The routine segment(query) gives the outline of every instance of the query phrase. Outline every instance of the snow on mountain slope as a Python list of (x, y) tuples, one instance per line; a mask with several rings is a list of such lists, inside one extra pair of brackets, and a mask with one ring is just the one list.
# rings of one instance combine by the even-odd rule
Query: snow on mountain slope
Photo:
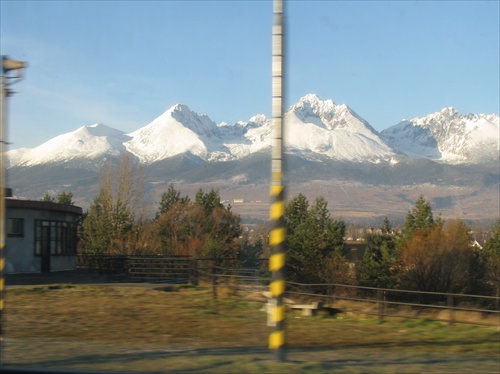
[[(379, 137), (376, 131), (365, 121), (358, 116), (349, 108), (345, 104), (337, 105), (331, 100), (321, 100), (316, 94), (308, 94), (302, 98), (285, 113), (285, 152), (297, 154), (307, 158), (316, 159), (320, 156), (325, 156), (332, 159), (341, 159), (355, 161), (368, 161), (375, 162), (381, 159), (388, 159), (395, 155), (390, 149)], [(263, 115), (252, 117), (248, 122), (240, 122), (233, 126), (226, 125), (219, 127), (229, 134), (235, 135), (224, 137), (224, 144), (235, 158), (240, 158), (249, 154), (271, 148), (272, 122)]]
[(127, 140), (127, 136), (123, 132), (101, 124), (96, 124), (88, 126), (83, 126), (74, 131), (60, 135), (34, 148), (24, 148), (13, 150), (8, 152), (8, 167), (19, 166), (32, 166), (40, 164), (58, 162), (67, 162), (80, 159), (99, 159), (108, 156), (117, 156), (126, 149), (122, 143)]
[(127, 150), (137, 156), (142, 163), (151, 163), (177, 155), (189, 152), (205, 160), (208, 159), (210, 152), (218, 148), (218, 139), (219, 132), (216, 124), (205, 115), (200, 116), (189, 110), (188, 106), (177, 104), (172, 107), (165, 112), (146, 126), (134, 132), (128, 134), (132, 139), (124, 144)]
[(305, 96), (286, 113), (285, 142), (288, 150), (293, 153), (312, 154), (318, 154), (334, 159), (340, 159), (354, 161), (366, 161), (375, 162), (381, 159), (391, 159), (394, 155), (390, 147), (381, 140), (375, 130), (365, 121), (356, 114), (345, 104), (337, 105), (331, 100), (322, 100), (313, 93)]
[[(285, 152), (310, 160), (327, 159), (377, 163), (381, 161), (398, 162), (401, 153), (413, 158), (425, 158), (448, 163), (477, 163), (487, 160), (498, 159), (499, 149), (499, 116), (480, 114), (463, 116), (452, 108), (446, 108), (439, 112), (424, 117), (402, 122), (384, 131), (380, 134), (345, 104), (337, 105), (331, 100), (322, 100), (312, 93), (303, 97), (285, 113)], [(65, 162), (95, 164), (94, 160), (129, 152), (146, 165), (175, 156), (189, 153), (209, 162), (220, 162), (241, 159), (246, 156), (271, 149), (272, 121), (261, 114), (232, 125), (225, 123), (215, 124), (207, 115), (199, 115), (184, 105), (177, 104), (139, 130), (127, 134), (103, 125), (84, 126), (72, 132), (58, 136), (33, 149), (18, 149), (7, 152), (7, 167), (30, 166), (46, 163)]]
[(271, 147), (271, 137), (272, 127), (271, 120), (261, 114), (250, 118), (249, 122), (239, 122), (233, 126), (221, 123), (220, 128), (223, 134), (224, 140), (224, 145), (229, 151), (233, 158), (238, 159)]
[(415, 118), (409, 121), (405, 120), (381, 132), (382, 136), (397, 150), (413, 158), (425, 158), (453, 164), (466, 163), (474, 163), (499, 159), (500, 143), (500, 123), (499, 116), (492, 114), (488, 115), (484, 114), (473, 115), (471, 114), (464, 116), (452, 107), (448, 107), (422, 118)]
[(249, 122), (239, 122), (234, 125), (223, 123), (216, 125), (207, 115), (199, 115), (184, 105), (176, 104), (148, 125), (130, 134), (131, 140), (124, 144), (127, 150), (138, 157), (142, 163), (148, 164), (188, 152), (208, 162), (217, 162), (237, 159), (257, 151), (266, 146), (266, 142), (268, 122), (264, 116), (260, 115), (251, 118)]

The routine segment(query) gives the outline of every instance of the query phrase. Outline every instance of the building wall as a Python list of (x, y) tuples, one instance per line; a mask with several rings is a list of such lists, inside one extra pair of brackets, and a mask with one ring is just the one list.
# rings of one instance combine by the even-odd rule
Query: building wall
[[(33, 272), (40, 272), (42, 269), (42, 263), (41, 256), (35, 255), (35, 221), (40, 220), (55, 221), (76, 224), (78, 219), (82, 212), (81, 208), (73, 206), (46, 202), (28, 201), (6, 199), (6, 223), (11, 219), (23, 219), (23, 231), (22, 235), (9, 235), (9, 229), (6, 230), (6, 241), (5, 252), (6, 262), (5, 273)], [(69, 255), (50, 255), (50, 271), (54, 271), (71, 270), (76, 268), (77, 260), (76, 253)]]

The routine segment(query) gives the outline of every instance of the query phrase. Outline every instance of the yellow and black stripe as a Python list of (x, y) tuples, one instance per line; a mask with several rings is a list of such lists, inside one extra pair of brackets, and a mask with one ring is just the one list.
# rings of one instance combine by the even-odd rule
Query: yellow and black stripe
[(271, 254), (269, 262), (269, 268), (272, 273), (272, 280), (270, 286), (270, 292), (274, 301), (269, 318), (275, 329), (269, 336), (269, 348), (275, 351), (277, 361), (285, 361), (285, 321), (283, 299), (285, 288), (285, 233), (284, 220), (285, 208), (283, 178), (283, 146), (284, 102), (283, 98), (284, 68), (284, 0), (273, 0), (273, 12), (274, 16), (272, 34), (272, 150), (271, 173), (271, 196), (270, 217), (272, 224), (269, 242), (271, 249)]
[(285, 211), (284, 190), (284, 186), (271, 186), (271, 196), (274, 201), (271, 205), (270, 214), (270, 219), (274, 222), (274, 226), (270, 233), (270, 238), (269, 242), (272, 252), (269, 262), (269, 269), (272, 273), (272, 280), (270, 284), (270, 291), (272, 296), (276, 301), (275, 306), (271, 312), (270, 319), (275, 326), (275, 331), (270, 334), (269, 339), (269, 348), (276, 351), (276, 355), (279, 361), (284, 361), (285, 337), (284, 321), (285, 323), (284, 312), (283, 297), (285, 290), (285, 256), (284, 243), (285, 239), (284, 216)]

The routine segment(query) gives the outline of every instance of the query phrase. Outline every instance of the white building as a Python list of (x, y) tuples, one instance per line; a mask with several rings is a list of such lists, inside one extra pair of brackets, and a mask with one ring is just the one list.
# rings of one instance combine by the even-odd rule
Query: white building
[(78, 222), (83, 210), (77, 206), (47, 202), (10, 199), (6, 198), (6, 221), (5, 256), (6, 262), (5, 273), (38, 272), (47, 273), (53, 271), (71, 270), (76, 268), (77, 262), (76, 246), (77, 242), (77, 228)]

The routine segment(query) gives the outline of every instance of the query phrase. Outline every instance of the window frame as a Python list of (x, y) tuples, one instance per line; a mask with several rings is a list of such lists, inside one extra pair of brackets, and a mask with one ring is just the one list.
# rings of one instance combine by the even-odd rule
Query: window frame
[[(7, 218), (7, 228), (6, 226), (7, 232), (7, 236), (10, 237), (24, 237), (25, 233), (24, 218)], [(14, 232), (13, 228), (17, 225), (13, 223), (17, 223), (19, 230), (16, 232)]]
[(36, 219), (34, 227), (34, 256), (42, 256), (42, 249), (44, 245), (48, 245), (49, 249), (49, 253), (46, 255), (55, 256), (76, 256), (77, 252), (77, 224), (75, 223), (63, 221), (53, 220)]

